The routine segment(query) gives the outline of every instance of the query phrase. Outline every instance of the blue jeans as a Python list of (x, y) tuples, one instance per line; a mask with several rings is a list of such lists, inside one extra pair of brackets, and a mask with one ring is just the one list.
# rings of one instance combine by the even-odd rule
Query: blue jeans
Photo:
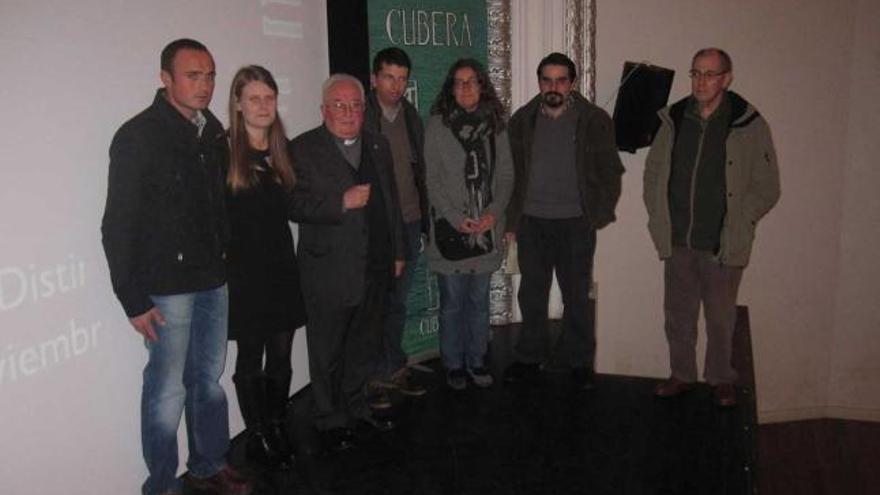
[(439, 327), (441, 356), (446, 369), (476, 368), (483, 366), (488, 343), (489, 329), (489, 290), (491, 273), (475, 274), (457, 274), (447, 275), (437, 273), (440, 298)]
[(149, 474), (142, 487), (143, 494), (148, 495), (170, 491), (183, 492), (176, 476), (178, 461), (177, 431), (182, 414), (185, 410), (189, 451), (188, 470), (194, 477), (205, 478), (212, 476), (226, 465), (225, 456), (229, 446), (229, 434), (227, 404), (224, 390), (218, 382), (224, 370), (226, 358), (228, 298), (227, 288), (225, 284), (219, 288), (198, 292), (150, 297), (165, 319), (165, 324), (156, 326), (158, 342), (145, 341), (149, 356), (143, 375), (141, 406), (142, 447)]
[(417, 262), (420, 254), (421, 242), (421, 221), (415, 221), (404, 225), (405, 248), (407, 256), (405, 268), (400, 276), (394, 280), (387, 314), (384, 329), (383, 345), (384, 349), (384, 362), (382, 368), (378, 370), (380, 377), (387, 378), (392, 373), (404, 367), (407, 362), (407, 357), (401, 346), (407, 315), (407, 302)]

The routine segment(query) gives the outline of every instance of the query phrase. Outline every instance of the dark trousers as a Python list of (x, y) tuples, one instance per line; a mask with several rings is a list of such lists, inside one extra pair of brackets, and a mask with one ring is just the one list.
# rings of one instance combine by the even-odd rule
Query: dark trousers
[(743, 268), (720, 265), (711, 253), (693, 250), (683, 247), (673, 247), (672, 256), (664, 261), (664, 286), (665, 330), (669, 346), (671, 371), (673, 377), (685, 382), (697, 381), (696, 351), (698, 318), (701, 302), (705, 313), (707, 342), (704, 371), (705, 380), (710, 384), (734, 383), (738, 375), (731, 365), (733, 335), (736, 317), (736, 301)]
[[(263, 373), (269, 376), (283, 376), (288, 375), (292, 372), (291, 363), (291, 350), (294, 330), (269, 333), (258, 333), (243, 335), (237, 339), (238, 350), (234, 372), (238, 375), (248, 376)], [(263, 358), (265, 354), (265, 367)]]
[(387, 303), (390, 282), (388, 271), (367, 273), (364, 296), (357, 306), (343, 306), (332, 300), (307, 302), (309, 319), (307, 326), (307, 334), (312, 393), (314, 400), (313, 418), (315, 426), (320, 430), (349, 426), (354, 419), (366, 417), (371, 413), (365, 399), (365, 384), (375, 371), (376, 364), (381, 361), (384, 314)]
[(545, 219), (524, 215), (520, 219), (517, 235), (519, 268), (522, 275), (518, 298), (523, 318), (522, 326), (515, 350), (518, 361), (537, 364), (547, 358), (545, 351), (547, 339), (549, 294), (555, 269), (564, 304), (562, 341), (568, 352), (571, 365), (592, 369), (594, 365), (596, 343), (595, 332), (590, 315), (591, 307), (589, 293), (592, 281), (592, 271), (596, 240), (596, 232), (583, 217), (564, 219)]
[(407, 250), (406, 264), (401, 275), (392, 281), (392, 289), (384, 329), (383, 343), (384, 351), (384, 366), (377, 370), (377, 378), (386, 379), (393, 373), (405, 367), (407, 363), (407, 356), (402, 348), (402, 342), (407, 316), (407, 302), (413, 278), (420, 253), (421, 235), (421, 221), (404, 224), (404, 233)]

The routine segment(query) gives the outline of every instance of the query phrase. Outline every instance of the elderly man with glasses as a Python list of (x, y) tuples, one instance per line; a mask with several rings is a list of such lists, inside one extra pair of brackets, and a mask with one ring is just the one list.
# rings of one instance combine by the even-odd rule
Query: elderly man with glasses
[(403, 269), (402, 225), (392, 169), (392, 160), (388, 142), (383, 136), (362, 129), (365, 108), (364, 89), (359, 80), (347, 74), (335, 74), (324, 83), (321, 110), (324, 121), (322, 125), (295, 138), (290, 144), (297, 181), (290, 203), (292, 217), (300, 221), (298, 250), (301, 272), (301, 282), (309, 318), (307, 330), (311, 382), (314, 399), (313, 421), (328, 448), (342, 450), (353, 446), (357, 426), (386, 431), (394, 426), (390, 420), (374, 417), (366, 402), (365, 386), (382, 351), (383, 316), (391, 282)]
[(692, 80), (692, 95), (658, 112), (662, 123), (648, 155), (644, 175), (644, 200), (649, 216), (649, 231), (664, 266), (665, 291), (664, 296), (665, 328), (670, 354), (671, 377), (655, 389), (655, 395), (662, 398), (675, 397), (691, 389), (697, 378), (696, 356), (697, 322), (701, 303), (705, 314), (707, 339), (704, 377), (713, 388), (717, 406), (730, 407), (736, 404), (735, 382), (738, 376), (731, 364), (732, 343), (736, 314), (736, 298), (744, 268), (748, 263), (757, 222), (774, 206), (780, 195), (779, 177), (775, 153), (768, 124), (753, 106), (728, 88), (732, 81), (732, 63), (728, 54), (719, 48), (706, 48), (695, 53), (689, 74)]

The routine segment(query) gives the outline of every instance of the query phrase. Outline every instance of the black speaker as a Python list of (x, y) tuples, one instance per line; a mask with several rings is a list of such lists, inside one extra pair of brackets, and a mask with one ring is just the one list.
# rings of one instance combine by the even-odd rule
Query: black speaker
[(661, 122), (655, 113), (667, 104), (675, 71), (665, 68), (641, 63), (625, 62), (619, 90), (616, 101), (613, 118), (615, 125), (616, 138), (618, 149), (633, 153), (639, 148), (650, 146)]

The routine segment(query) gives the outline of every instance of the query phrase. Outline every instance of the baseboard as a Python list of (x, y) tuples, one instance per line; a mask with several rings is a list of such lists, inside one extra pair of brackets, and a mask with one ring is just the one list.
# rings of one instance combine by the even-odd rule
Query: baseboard
[(782, 410), (766, 411), (758, 411), (758, 423), (763, 424), (829, 418), (832, 419), (842, 419), (846, 420), (880, 422), (880, 409), (872, 408), (857, 408), (841, 406), (819, 406), (815, 407)]
[(880, 409), (876, 408), (858, 408), (842, 406), (827, 406), (826, 409), (827, 412), (826, 417), (838, 419), (844, 419), (856, 421), (861, 421), (880, 422)]

